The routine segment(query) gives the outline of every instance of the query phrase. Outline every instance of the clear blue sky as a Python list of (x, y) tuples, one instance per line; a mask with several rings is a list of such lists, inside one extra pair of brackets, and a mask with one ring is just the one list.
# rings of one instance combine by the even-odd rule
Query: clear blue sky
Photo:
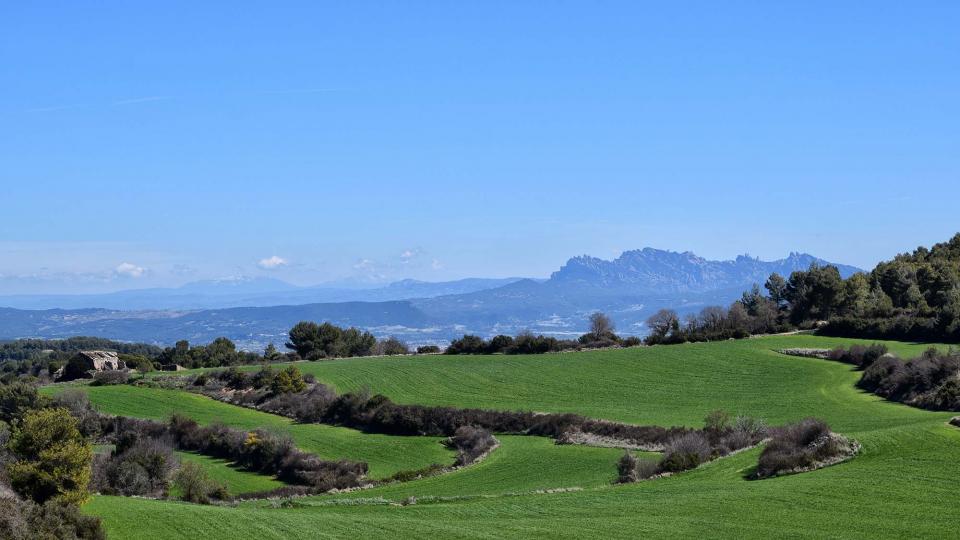
[(960, 2), (677, 2), (221, 2), (6, 2), (0, 9), (0, 291), (101, 290), (160, 285), (231, 275), (269, 275), (303, 285), (345, 278), (415, 278), (435, 280), (472, 276), (547, 275), (574, 254), (612, 257), (626, 249), (654, 246), (726, 259), (745, 252), (770, 260), (795, 250), (866, 267), (905, 249), (946, 239), (960, 229), (956, 203), (960, 198)]

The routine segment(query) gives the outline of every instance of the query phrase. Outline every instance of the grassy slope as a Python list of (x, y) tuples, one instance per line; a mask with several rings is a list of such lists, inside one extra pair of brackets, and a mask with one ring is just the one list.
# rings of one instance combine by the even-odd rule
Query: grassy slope
[[(493, 495), (529, 492), (561, 488), (591, 488), (609, 486), (616, 477), (615, 463), (624, 452), (619, 449), (564, 445), (557, 445), (550, 439), (539, 437), (511, 436), (498, 436), (502, 445), (482, 462), (455, 472), (414, 481), (392, 484), (359, 492), (311, 497), (310, 501), (322, 502), (332, 499), (350, 499), (380, 497), (399, 502), (409, 496), (423, 497), (427, 496), (450, 497), (468, 495)], [(647, 457), (657, 457), (652, 453), (638, 453)]]
[[(286, 484), (273, 477), (244, 471), (236, 468), (229, 461), (210, 457), (189, 452), (176, 452), (182, 463), (189, 461), (202, 466), (212, 479), (225, 485), (231, 495), (240, 495), (245, 493), (260, 492), (282, 487)], [(171, 496), (178, 496), (177, 489), (171, 488)]]
[[(439, 356), (357, 359), (299, 364), (300, 369), (344, 392), (366, 386), (399, 402), (549, 412), (577, 412), (593, 417), (644, 424), (671, 425), (699, 425), (710, 407), (765, 417), (772, 422), (782, 422), (805, 415), (823, 414), (822, 393), (827, 386), (835, 390), (837, 367), (826, 362), (812, 363), (793, 358), (784, 361), (774, 350), (789, 347), (830, 347), (851, 341), (803, 335), (765, 338), (722, 343), (705, 343), (605, 351), (527, 356)], [(919, 354), (925, 347), (890, 343), (892, 349), (904, 356)], [(827, 408), (838, 415), (830, 421), (842, 423), (845, 411)], [(859, 375), (849, 374), (844, 381), (855, 381)]]
[(286, 418), (215, 401), (207, 397), (186, 392), (117, 385), (119, 386), (80, 387), (88, 393), (92, 403), (103, 412), (113, 414), (160, 420), (164, 420), (176, 411), (205, 424), (220, 421), (232, 427), (249, 430), (263, 427), (289, 433), (299, 448), (329, 459), (353, 459), (367, 462), (370, 467), (369, 475), (373, 478), (385, 477), (402, 470), (417, 469), (435, 463), (448, 464), (453, 462), (453, 453), (440, 444), (440, 437), (394, 437), (364, 433), (351, 429), (313, 424), (297, 424)]
[[(805, 536), (809, 537), (950, 536), (956, 533), (951, 509), (960, 503), (955, 481), (960, 473), (960, 430), (944, 425), (950, 414), (923, 411), (879, 400), (852, 387), (859, 375), (840, 363), (780, 356), (770, 350), (788, 346), (830, 346), (844, 341), (792, 335), (746, 341), (534, 357), (506, 357), (375, 359), (310, 364), (303, 366), (343, 390), (365, 384), (400, 401), (539, 410), (574, 411), (604, 418), (663, 424), (698, 424), (706, 411), (720, 407), (781, 422), (815, 414), (865, 444), (862, 455), (850, 462), (812, 473), (761, 481), (745, 480), (759, 450), (747, 452), (674, 477), (626, 486), (604, 486), (595, 466), (560, 466), (559, 447), (546, 447), (534, 457), (524, 457), (524, 441), (514, 448), (509, 437), (488, 463), (447, 476), (382, 488), (384, 496), (505, 493), (524, 483), (519, 479), (572, 471), (587, 490), (574, 493), (486, 498), (400, 507), (367, 505), (315, 507), (319, 498), (302, 508), (274, 509), (261, 507), (207, 508), (167, 502), (97, 498), (86, 508), (104, 517), (114, 537), (135, 537), (149, 532), (156, 538), (174, 538), (190, 534), (209, 537), (263, 538), (377, 535), (475, 537), (546, 535), (557, 537), (614, 537), (699, 535), (713, 537)], [(922, 347), (897, 345), (900, 355), (918, 352)], [(600, 456), (572, 456), (583, 464)], [(613, 474), (614, 451), (610, 451), (609, 476)], [(374, 489), (354, 496), (374, 495)]]

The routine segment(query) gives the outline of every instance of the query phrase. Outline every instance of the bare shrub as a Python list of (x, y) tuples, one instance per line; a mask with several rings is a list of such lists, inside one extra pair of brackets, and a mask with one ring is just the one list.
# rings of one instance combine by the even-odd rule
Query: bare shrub
[(101, 415), (91, 407), (87, 393), (82, 390), (74, 388), (68, 388), (53, 398), (53, 405), (60, 407), (67, 408), (77, 421), (78, 428), (85, 437), (94, 437), (100, 434), (103, 428), (101, 421)]
[(104, 540), (106, 536), (99, 518), (82, 514), (77, 506), (58, 501), (49, 501), (41, 506), (29, 500), (23, 501), (13, 498), (0, 498), (0, 538), (12, 540), (25, 540), (63, 538), (73, 538), (83, 540)]
[(155, 438), (144, 437), (138, 439), (133, 445), (109, 456), (97, 455), (93, 462), (93, 489), (101, 493), (111, 495), (122, 495), (161, 496), (166, 494), (170, 478), (177, 465), (177, 459), (170, 444)]
[(638, 461), (636, 469), (637, 475), (639, 479), (647, 479), (653, 477), (661, 472), (659, 463), (657, 460), (641, 458)]
[(637, 469), (639, 460), (628, 449), (623, 455), (618, 462), (618, 483), (631, 483), (637, 481), (639, 478)]
[(455, 464), (459, 466), (471, 464), (497, 445), (497, 441), (489, 431), (471, 426), (462, 426), (456, 430), (455, 434), (448, 439), (445, 444), (449, 447), (457, 450), (458, 454)]
[(189, 502), (201, 504), (209, 504), (213, 498), (220, 499), (227, 498), (226, 488), (211, 479), (203, 467), (193, 462), (185, 462), (174, 476), (174, 486), (179, 490), (181, 499)]
[(629, 483), (653, 477), (661, 472), (660, 465), (656, 460), (637, 458), (631, 451), (626, 450), (624, 454), (620, 459), (618, 463), (618, 483)]
[(876, 343), (869, 346), (865, 346), (857, 344), (851, 346), (847, 349), (839, 347), (832, 350), (826, 355), (829, 359), (841, 362), (852, 364), (862, 369), (866, 369), (878, 359), (888, 353), (888, 349), (885, 345)]
[(677, 472), (695, 468), (710, 459), (712, 452), (710, 442), (706, 435), (701, 432), (689, 432), (670, 442), (666, 447), (660, 463), (661, 470), (668, 472)]
[(106, 371), (101, 371), (94, 374), (91, 386), (100, 386), (125, 384), (129, 381), (129, 376), (127, 372), (122, 370), (110, 370)]
[(817, 463), (836, 457), (841, 450), (827, 424), (820, 419), (808, 418), (798, 422), (772, 430), (773, 437), (760, 456), (757, 469), (756, 476), (761, 478), (773, 476), (782, 473), (811, 467)]

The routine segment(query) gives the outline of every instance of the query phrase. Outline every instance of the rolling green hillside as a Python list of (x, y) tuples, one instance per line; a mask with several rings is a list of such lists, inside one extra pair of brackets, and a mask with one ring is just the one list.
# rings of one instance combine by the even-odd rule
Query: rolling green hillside
[[(772, 351), (783, 347), (828, 346), (850, 342), (798, 335), (728, 342), (526, 357), (431, 357), (359, 359), (300, 365), (341, 390), (367, 385), (401, 402), (578, 412), (597, 417), (642, 423), (699, 425), (706, 411), (717, 408), (759, 416), (778, 423), (813, 415), (826, 419), (835, 429), (864, 443), (861, 455), (849, 462), (810, 473), (758, 481), (746, 480), (760, 449), (744, 452), (671, 477), (618, 487), (606, 483), (613, 478), (618, 450), (555, 446), (549, 440), (527, 437), (502, 437), (502, 446), (482, 463), (448, 475), (339, 495), (311, 497), (286, 508), (273, 508), (265, 502), (247, 503), (235, 508), (204, 507), (172, 502), (96, 497), (85, 509), (102, 517), (114, 538), (205, 536), (219, 538), (309, 538), (329, 536), (460, 537), (542, 536), (576, 538), (657, 536), (746, 537), (950, 537), (956, 533), (954, 509), (960, 502), (955, 480), (960, 476), (960, 429), (945, 425), (951, 414), (925, 411), (885, 401), (854, 389), (858, 374), (846, 365), (822, 360), (782, 356)], [(92, 387), (94, 402), (111, 403), (127, 415), (139, 405), (136, 395), (125, 405)], [(893, 348), (905, 357), (922, 347), (897, 343)], [(552, 487), (579, 487), (583, 490), (563, 493), (534, 493)], [(418, 504), (403, 506), (387, 504), (416, 495)], [(229, 408), (219, 413), (242, 417), (247, 411)]]
[[(792, 347), (831, 347), (856, 341), (803, 335), (793, 335), (733, 341), (526, 356), (438, 356), (356, 359), (297, 364), (300, 369), (345, 392), (366, 386), (400, 403), (551, 412), (577, 412), (591, 417), (642, 424), (699, 426), (708, 410), (719, 409), (762, 417), (775, 424), (813, 415), (822, 416), (841, 430), (871, 422), (839, 395), (860, 393), (852, 385), (860, 376), (847, 367), (779, 355), (776, 350)], [(890, 349), (904, 357), (921, 353), (926, 346), (888, 342)], [(907, 421), (915, 416), (910, 410), (892, 415), (904, 414)], [(832, 401), (834, 405), (825, 407), (823, 400)]]

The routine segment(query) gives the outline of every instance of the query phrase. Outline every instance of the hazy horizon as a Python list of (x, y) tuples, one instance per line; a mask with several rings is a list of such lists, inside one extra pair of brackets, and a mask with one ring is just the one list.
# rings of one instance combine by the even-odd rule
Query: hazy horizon
[[(582, 256), (593, 257), (605, 260), (614, 260), (626, 252), (606, 257), (598, 257), (585, 253), (570, 256), (544, 275), (529, 275), (511, 274), (500, 276), (468, 275), (446, 279), (425, 280), (402, 275), (384, 276), (374, 279), (369, 276), (351, 276), (338, 279), (316, 282), (283, 279), (275, 273), (254, 272), (246, 274), (196, 276), (181, 276), (180, 280), (152, 285), (148, 277), (141, 279), (124, 279), (116, 269), (97, 275), (79, 276), (80, 282), (71, 282), (63, 280), (78, 279), (76, 275), (62, 275), (6, 276), (0, 273), (0, 295), (50, 295), (55, 296), (75, 294), (107, 294), (115, 292), (161, 288), (174, 289), (180, 287), (209, 282), (237, 283), (248, 282), (275, 282), (301, 288), (336, 288), (351, 289), (378, 288), (409, 280), (428, 283), (451, 282), (472, 279), (525, 279), (544, 280), (572, 258)], [(742, 256), (768, 261), (784, 259), (795, 253), (816, 256), (816, 254), (791, 251), (780, 257), (766, 259), (746, 253), (712, 259), (690, 251), (653, 248), (661, 251), (679, 253), (689, 253), (707, 260), (722, 261), (732, 261)], [(828, 261), (837, 264), (848, 264), (843, 261)], [(647, 249), (651, 246), (644, 246), (634, 250)]]
[[(346, 280), (386, 282), (407, 278), (439, 282), (467, 277), (546, 276), (572, 256), (584, 253), (607, 259), (645, 245), (725, 260), (746, 252), (769, 261), (795, 251), (865, 268), (904, 251), (946, 240), (956, 232), (954, 201), (960, 198), (960, 157), (956, 128), (960, 38), (953, 26), (959, 7), (946, 5), (927, 11), (891, 3), (869, 9), (829, 4), (829, 18), (817, 6), (651, 6), (614, 2), (595, 6), (537, 5), (366, 6), (295, 3), (227, 12), (219, 6), (189, 4), (180, 10), (141, 5), (8, 5), (1, 10), (0, 51), (7, 69), (0, 71), (0, 179), (7, 204), (0, 225), (0, 275), (9, 292), (88, 292), (164, 286), (228, 276), (269, 276), (300, 285)], [(46, 285), (25, 289), (32, 277)]]

